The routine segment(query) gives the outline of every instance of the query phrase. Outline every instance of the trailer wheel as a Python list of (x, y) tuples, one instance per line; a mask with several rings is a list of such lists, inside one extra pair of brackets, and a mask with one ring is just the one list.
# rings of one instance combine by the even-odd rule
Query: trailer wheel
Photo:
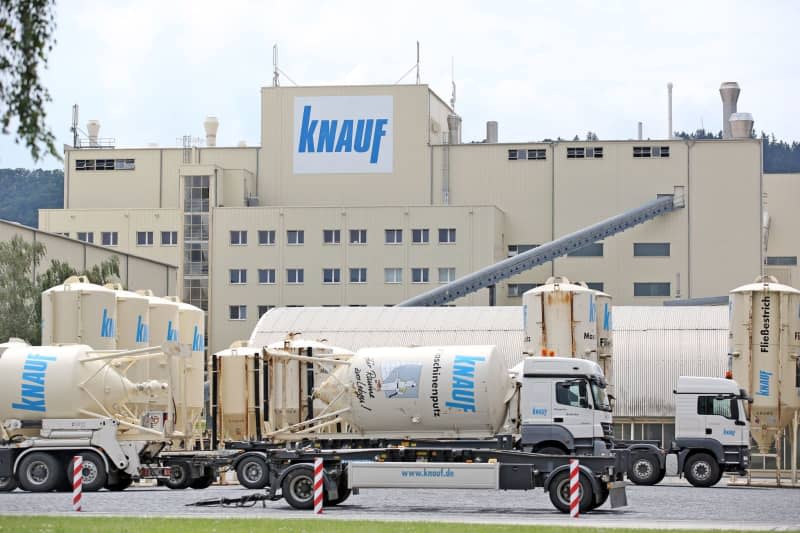
[(16, 479), (12, 476), (6, 477), (0, 477), (0, 492), (8, 492), (13, 491), (17, 487), (17, 483)]
[(203, 474), (201, 477), (193, 479), (190, 484), (190, 488), (199, 490), (208, 488), (214, 481), (216, 477), (216, 473), (213, 467), (204, 467)]
[(123, 491), (131, 485), (133, 481), (132, 477), (126, 473), (118, 472), (118, 478), (114, 481), (107, 481), (106, 488), (110, 491)]
[(182, 461), (181, 461), (170, 464), (171, 472), (169, 479), (165, 480), (164, 483), (168, 488), (175, 490), (180, 490), (188, 488), (192, 482), (191, 469), (189, 463)]
[(687, 480), (695, 487), (709, 487), (715, 485), (721, 477), (721, 471), (716, 459), (705, 453), (699, 453), (690, 457), (686, 463), (684, 469), (684, 474)]
[(85, 492), (95, 492), (105, 487), (108, 477), (105, 468), (105, 464), (99, 455), (90, 451), (83, 451), (67, 457), (66, 477), (69, 487), (68, 491), (72, 489), (72, 482), (74, 464), (72, 458), (75, 455), (79, 455), (83, 458), (82, 479), (82, 490)]
[[(549, 496), (552, 503), (561, 513), (569, 513), (570, 509), (569, 472), (565, 470), (556, 475), (550, 484), (549, 489)], [(594, 508), (594, 497), (591, 482), (585, 474), (581, 473), (579, 477), (579, 483), (580, 501), (579, 508), (582, 513), (587, 512)]]
[(634, 483), (638, 485), (655, 485), (659, 480), (659, 476), (661, 471), (658, 459), (650, 454), (635, 457), (632, 462), (628, 474), (629, 479)]
[(21, 462), (18, 472), (20, 486), (25, 490), (31, 492), (48, 492), (56, 489), (65, 482), (64, 471), (62, 464), (56, 457), (48, 453), (38, 452), (34, 452), (24, 457)]
[(238, 480), (241, 485), (249, 489), (261, 489), (267, 486), (268, 478), (268, 472), (266, 463), (261, 457), (255, 456), (251, 456), (243, 459), (237, 466), (236, 471)]
[(314, 496), (314, 476), (312, 467), (304, 465), (303, 467), (295, 469), (287, 474), (282, 483), (282, 493), (287, 503), (296, 509), (308, 510), (313, 508)]

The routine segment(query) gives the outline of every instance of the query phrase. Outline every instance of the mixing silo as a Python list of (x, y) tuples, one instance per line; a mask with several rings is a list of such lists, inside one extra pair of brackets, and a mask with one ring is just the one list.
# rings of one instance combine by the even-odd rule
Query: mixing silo
[(767, 453), (780, 434), (791, 422), (794, 415), (800, 408), (800, 372), (798, 368), (798, 354), (800, 350), (800, 291), (792, 287), (780, 284), (771, 275), (757, 278), (754, 283), (733, 289), (730, 296), (730, 344), (732, 377), (754, 398), (750, 410), (751, 433), (761, 453)]
[(117, 305), (116, 309), (117, 323), (117, 348), (123, 350), (137, 349), (149, 346), (149, 301), (145, 296), (123, 289), (122, 285), (115, 283), (111, 283), (103, 286), (115, 292)]
[(86, 344), (97, 350), (112, 350), (117, 348), (116, 335), (117, 324), (116, 295), (113, 290), (90, 283), (86, 277), (71, 276), (63, 284), (50, 288), (42, 293), (42, 343), (46, 345), (69, 344)]

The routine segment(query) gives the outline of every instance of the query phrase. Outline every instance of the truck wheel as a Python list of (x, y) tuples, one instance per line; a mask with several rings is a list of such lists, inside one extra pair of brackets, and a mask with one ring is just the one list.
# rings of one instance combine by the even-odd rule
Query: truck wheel
[[(85, 452), (80, 452), (74, 455), (80, 455), (83, 459), (82, 478), (83, 476), (82, 487), (82, 491), (87, 492), (95, 492), (105, 487), (108, 478), (105, 467), (105, 464), (100, 456), (93, 452), (87, 451)], [(73, 472), (74, 464), (70, 455), (67, 461), (66, 476), (70, 491), (72, 487)]]
[(106, 487), (110, 491), (123, 491), (131, 485), (133, 481), (132, 477), (125, 473), (118, 473), (118, 478), (114, 481), (108, 481)]
[[(565, 470), (558, 473), (549, 485), (549, 497), (554, 506), (562, 513), (569, 513), (570, 509), (569, 472)], [(587, 512), (594, 508), (594, 497), (591, 482), (585, 474), (581, 472), (579, 479), (580, 502), (579, 507), (581, 513)]]
[(696, 487), (709, 487), (715, 485), (721, 477), (720, 467), (715, 459), (707, 453), (699, 453), (690, 457), (686, 463), (684, 469), (684, 475), (691, 484)]
[(351, 494), (351, 490), (348, 486), (347, 477), (347, 473), (343, 472), (339, 478), (337, 484), (338, 498), (332, 499), (327, 497), (327, 491), (325, 494), (324, 506), (325, 505), (335, 506), (340, 504), (347, 500)]
[(592, 509), (598, 508), (604, 504), (607, 500), (610, 494), (610, 491), (607, 486), (608, 485), (604, 482), (599, 483), (600, 488), (598, 498), (598, 500), (593, 505)]
[(308, 510), (313, 508), (314, 498), (314, 476), (312, 467), (304, 465), (302, 468), (298, 468), (288, 473), (284, 479), (282, 485), (282, 494), (287, 503), (296, 509)]
[(0, 477), (0, 492), (8, 492), (13, 491), (17, 487), (17, 483), (16, 479), (12, 476), (6, 477)]
[(23, 458), (20, 464), (18, 474), (20, 486), (26, 491), (35, 492), (48, 492), (53, 490), (65, 483), (64, 471), (62, 463), (54, 456), (50, 454), (41, 452), (34, 452)]
[(255, 456), (250, 456), (242, 460), (237, 466), (236, 472), (239, 483), (243, 486), (249, 489), (261, 489), (267, 486), (268, 478), (268, 472), (266, 463), (261, 457)]
[(188, 488), (192, 481), (191, 470), (190, 466), (187, 462), (181, 461), (170, 464), (171, 472), (169, 479), (165, 480), (164, 484), (169, 488), (175, 490), (180, 490)]
[(657, 479), (656, 480), (655, 484), (662, 482), (666, 475), (666, 469), (662, 469), (659, 474)]
[(190, 488), (199, 490), (208, 488), (214, 481), (216, 477), (216, 471), (211, 467), (204, 467), (203, 474), (201, 477), (193, 479), (190, 484)]
[(631, 481), (638, 485), (655, 485), (658, 481), (661, 470), (657, 458), (651, 455), (642, 455), (634, 458), (628, 472), (628, 476)]

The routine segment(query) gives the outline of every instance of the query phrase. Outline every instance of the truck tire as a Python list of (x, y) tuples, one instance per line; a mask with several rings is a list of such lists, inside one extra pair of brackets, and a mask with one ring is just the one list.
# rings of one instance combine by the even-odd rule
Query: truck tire
[(25, 490), (31, 492), (48, 492), (56, 489), (66, 482), (65, 473), (63, 465), (57, 457), (48, 453), (40, 452), (33, 452), (22, 459), (18, 471), (18, 475), (20, 486)]
[(0, 492), (10, 492), (17, 488), (17, 483), (16, 479), (12, 476), (6, 477), (0, 477)]
[(606, 482), (601, 482), (599, 485), (600, 489), (596, 501), (593, 505), (592, 510), (597, 508), (603, 505), (607, 500), (610, 494), (610, 491), (607, 486)]
[(204, 467), (203, 474), (201, 477), (193, 479), (190, 484), (190, 487), (193, 489), (201, 490), (209, 487), (215, 481), (216, 475), (214, 468), (210, 467)]
[(715, 458), (706, 453), (697, 453), (689, 458), (684, 467), (684, 475), (691, 484), (696, 487), (710, 487), (716, 484), (721, 478), (721, 470)]
[(188, 488), (192, 481), (191, 469), (189, 463), (183, 461), (179, 461), (169, 465), (171, 468), (171, 473), (169, 479), (165, 480), (164, 483), (168, 488), (175, 490), (180, 490)]
[(236, 471), (239, 484), (249, 489), (263, 489), (268, 484), (268, 471), (266, 463), (261, 457), (255, 456), (251, 456), (243, 459), (237, 466)]
[(650, 454), (645, 455), (640, 455), (633, 458), (628, 474), (628, 478), (634, 483), (638, 485), (653, 485), (658, 482), (661, 470), (658, 459)]
[[(82, 492), (95, 492), (105, 487), (108, 478), (105, 465), (101, 457), (96, 453), (89, 451), (83, 451), (73, 455), (79, 455), (83, 458), (82, 483)], [(71, 491), (73, 473), (73, 464), (72, 455), (67, 459), (66, 478)]]
[(328, 498), (327, 491), (325, 494), (324, 506), (335, 506), (340, 504), (347, 500), (351, 494), (351, 490), (348, 486), (347, 477), (347, 473), (343, 472), (338, 480), (337, 487), (338, 497), (334, 499)]
[(131, 485), (133, 481), (132, 477), (126, 473), (120, 472), (122, 473), (118, 473), (118, 478), (114, 481), (107, 481), (106, 488), (110, 491), (123, 491)]
[(287, 474), (282, 483), (282, 495), (289, 505), (296, 509), (309, 510), (313, 508), (314, 500), (314, 477), (313, 468), (309, 465), (303, 465), (303, 467), (293, 470)]
[[(549, 496), (552, 503), (561, 513), (569, 513), (570, 507), (569, 487), (570, 483), (568, 469), (558, 473), (551, 482), (549, 488)], [(579, 507), (581, 513), (587, 512), (595, 507), (594, 500), (594, 496), (591, 482), (585, 473), (579, 474), (579, 483), (581, 496)]]

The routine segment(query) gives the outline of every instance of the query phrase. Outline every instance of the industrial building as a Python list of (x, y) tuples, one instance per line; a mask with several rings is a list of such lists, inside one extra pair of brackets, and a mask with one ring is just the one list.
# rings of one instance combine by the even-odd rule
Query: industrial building
[[(461, 138), (461, 117), (426, 85), (266, 87), (261, 90), (261, 146), (216, 147), (219, 120), (207, 118), (205, 147), (186, 139), (182, 147), (117, 148), (99, 136), (97, 121), (89, 123), (89, 138), (65, 150), (64, 210), (41, 210), (38, 224), (45, 230), (179, 266), (183, 300), (208, 310), (208, 348), (214, 352), (250, 335), (259, 317), (272, 307), (392, 305), (498, 261), (667, 194), (682, 193), (687, 207), (497, 284), (496, 304), (519, 305), (522, 293), (557, 273), (612, 294), (616, 305), (661, 305), (663, 301), (727, 295), (729, 290), (754, 279), (766, 258), (768, 272), (789, 284), (800, 279), (797, 265), (798, 245), (790, 229), (798, 225), (791, 198), (797, 198), (797, 175), (762, 175), (761, 142), (751, 138), (747, 114), (734, 114), (737, 88), (723, 84), (725, 140), (646, 139), (498, 143), (498, 123), (488, 122), (486, 138), (467, 142)], [(485, 290), (457, 300), (456, 305), (486, 305), (489, 300)]]

